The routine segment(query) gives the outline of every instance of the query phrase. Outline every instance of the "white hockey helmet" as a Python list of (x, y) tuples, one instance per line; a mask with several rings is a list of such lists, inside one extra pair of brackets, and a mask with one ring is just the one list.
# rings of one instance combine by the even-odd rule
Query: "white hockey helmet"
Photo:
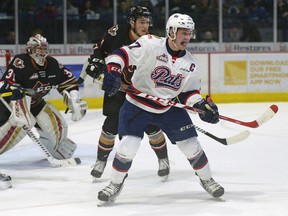
[[(195, 24), (193, 20), (190, 16), (185, 14), (176, 13), (172, 15), (171, 15), (168, 20), (166, 26), (166, 31), (167, 35), (170, 39), (175, 40), (176, 38), (177, 29), (179, 28), (183, 28), (190, 29), (192, 34), (191, 37), (192, 39), (196, 39)], [(174, 38), (171, 38), (169, 32), (171, 28), (174, 34)]]
[(29, 55), (33, 58), (38, 65), (43, 66), (45, 63), (46, 58), (49, 52), (48, 44), (47, 39), (39, 34), (33, 35), (35, 36), (30, 37), (26, 45), (26, 50)]

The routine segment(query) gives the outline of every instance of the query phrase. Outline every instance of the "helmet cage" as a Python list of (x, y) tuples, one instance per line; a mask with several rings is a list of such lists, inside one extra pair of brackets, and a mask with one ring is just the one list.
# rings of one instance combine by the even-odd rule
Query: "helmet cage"
[[(171, 40), (175, 40), (176, 39), (176, 35), (178, 28), (183, 28), (191, 30), (191, 39), (196, 39), (196, 37), (195, 24), (193, 20), (190, 16), (183, 14), (176, 13), (169, 17), (169, 18), (166, 25), (166, 31), (167, 35)], [(170, 29), (172, 29), (174, 36), (175, 37), (171, 38), (170, 33)]]
[(49, 52), (47, 39), (39, 34), (36, 34), (36, 35), (29, 38), (29, 40), (26, 45), (26, 50), (29, 55), (33, 58), (38, 65), (43, 66), (45, 63), (46, 58)]
[(153, 26), (152, 14), (151, 13), (148, 9), (148, 8), (140, 6), (134, 6), (130, 8), (129, 11), (127, 18), (127, 22), (130, 23), (131, 20), (135, 22), (139, 18), (144, 18), (148, 19), (149, 25), (149, 26)]

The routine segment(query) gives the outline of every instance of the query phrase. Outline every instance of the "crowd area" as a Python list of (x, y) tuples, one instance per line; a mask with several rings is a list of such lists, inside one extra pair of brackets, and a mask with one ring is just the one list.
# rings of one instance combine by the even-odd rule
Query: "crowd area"
[[(119, 23), (127, 23), (127, 9), (134, 5), (146, 6), (152, 12), (153, 18), (153, 32), (161, 36), (165, 36), (165, 10), (169, 9), (169, 16), (173, 13), (178, 12), (189, 14), (196, 23), (197, 35), (195, 42), (206, 42), (219, 41), (219, 0), (169, 0), (169, 6), (165, 5), (166, 0), (117, 0), (117, 19), (115, 19), (113, 11), (113, 0), (101, 0), (97, 1), (85, 0), (66, 0), (66, 10), (64, 10), (64, 0), (18, 0), (19, 24), (19, 44), (25, 43), (26, 38), (35, 33), (40, 33), (47, 36), (51, 43), (64, 43), (65, 39), (64, 32), (63, 19), (66, 15), (67, 25), (67, 43), (93, 43), (99, 40), (106, 32), (105, 30), (115, 24), (115, 20)], [(288, 23), (288, 0), (257, 0), (253, 1), (245, 0), (222, 0), (223, 24), (223, 42), (273, 42), (273, 27), (274, 1), (277, 1), (277, 41), (282, 42), (288, 41), (287, 31)], [(15, 44), (15, 5), (15, 1), (4, 0), (0, 0), (0, 22), (4, 29), (0, 34), (0, 44)]]

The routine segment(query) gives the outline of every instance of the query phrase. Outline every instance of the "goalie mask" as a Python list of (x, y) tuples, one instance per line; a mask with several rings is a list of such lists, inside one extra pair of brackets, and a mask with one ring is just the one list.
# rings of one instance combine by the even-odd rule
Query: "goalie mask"
[(130, 8), (128, 13), (127, 18), (128, 23), (130, 23), (130, 20), (134, 21), (135, 23), (137, 19), (143, 17), (148, 19), (149, 21), (149, 26), (153, 26), (152, 17), (151, 13), (148, 9), (148, 8), (140, 6), (134, 6)]
[[(178, 28), (183, 28), (191, 30), (191, 38), (194, 39), (196, 38), (195, 25), (195, 24), (192, 18), (189, 16), (185, 14), (176, 13), (172, 15), (171, 15), (168, 20), (166, 25), (166, 29), (167, 35), (171, 40), (175, 40), (176, 39), (176, 35)], [(170, 32), (171, 28), (174, 34), (174, 38), (172, 38), (171, 39)]]
[(29, 55), (33, 58), (38, 65), (43, 66), (44, 66), (48, 52), (48, 44), (47, 39), (39, 34), (37, 34), (29, 38), (29, 40), (26, 45), (26, 50)]

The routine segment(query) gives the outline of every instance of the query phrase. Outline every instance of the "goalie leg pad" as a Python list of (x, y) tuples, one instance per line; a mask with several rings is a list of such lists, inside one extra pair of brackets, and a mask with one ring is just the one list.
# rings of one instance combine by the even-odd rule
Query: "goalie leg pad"
[(24, 129), (13, 126), (10, 121), (8, 121), (3, 125), (1, 126), (0, 135), (0, 154), (1, 154), (7, 151), (13, 147), (17, 144), (25, 137), (26, 133), (24, 130)]
[(17, 100), (11, 100), (10, 103), (12, 110), (9, 120), (13, 126), (20, 127), (27, 126), (28, 128), (32, 128), (34, 125), (36, 123), (31, 120), (30, 105), (30, 97), (27, 96), (26, 98), (26, 96), (22, 98)]
[(51, 154), (51, 155), (57, 159), (70, 159), (77, 147), (74, 142), (67, 138), (68, 127), (66, 122), (58, 110), (50, 103), (46, 103), (46, 104), (36, 118), (37, 123), (39, 127), (36, 128), (40, 136), (39, 139)]

